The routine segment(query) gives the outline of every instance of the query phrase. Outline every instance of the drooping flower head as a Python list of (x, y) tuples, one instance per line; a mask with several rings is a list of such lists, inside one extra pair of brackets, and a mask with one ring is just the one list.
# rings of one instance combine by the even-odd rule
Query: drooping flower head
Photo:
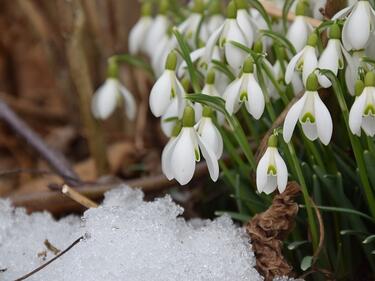
[(217, 154), (218, 151), (214, 151), (207, 140), (213, 140), (209, 137), (200, 137), (204, 134), (198, 134), (194, 128), (195, 122), (195, 115), (194, 110), (191, 106), (187, 106), (184, 111), (181, 130), (177, 137), (170, 142), (165, 148), (163, 152), (163, 170), (165, 174), (170, 180), (174, 178), (182, 185), (187, 184), (192, 178), (194, 174), (196, 163), (200, 161), (201, 152), (207, 163), (210, 176), (213, 181), (217, 181), (219, 174), (219, 170)]
[(242, 73), (240, 77), (235, 80), (230, 84), (228, 86), (224, 93), (225, 105), (227, 111), (230, 114), (236, 113), (243, 103), (247, 110), (255, 119), (259, 119), (262, 115), (264, 111), (265, 103), (264, 96), (261, 88), (255, 78), (253, 73), (254, 71), (254, 64), (251, 58), (247, 58), (244, 63)]
[(175, 70), (177, 65), (177, 55), (173, 50), (168, 56), (166, 61), (165, 68), (164, 72), (156, 82), (151, 90), (149, 101), (150, 108), (155, 117), (159, 117), (166, 113), (169, 106), (170, 106), (174, 99), (177, 99), (177, 104), (179, 116), (181, 116), (184, 108), (185, 100), (185, 91), (183, 87), (179, 81), (176, 76)]
[(312, 141), (318, 138), (323, 144), (328, 145), (332, 136), (333, 126), (330, 114), (327, 108), (320, 98), (320, 97), (317, 91), (319, 86), (317, 77), (315, 73), (311, 73), (307, 81), (306, 90), (307, 90), (301, 99), (296, 102), (290, 109), (284, 121), (283, 134), (285, 142), (290, 142), (293, 132), (298, 121), (300, 122), (304, 134), (308, 139)]
[(149, 29), (153, 24), (152, 11), (152, 7), (150, 2), (147, 1), (142, 4), (141, 11), (141, 16), (137, 23), (134, 25), (129, 34), (129, 53), (134, 54), (141, 52), (147, 53), (147, 45), (143, 43), (146, 39), (147, 33)]
[(277, 148), (277, 136), (271, 135), (268, 142), (268, 147), (258, 164), (256, 172), (256, 181), (257, 189), (259, 193), (263, 192), (269, 194), (278, 189), (280, 193), (284, 192), (287, 184), (288, 178), (288, 174), (287, 167), (284, 161), (280, 155)]
[(363, 129), (366, 135), (373, 137), (375, 134), (375, 72), (368, 72), (365, 77), (365, 81), (358, 80), (356, 84), (356, 91), (357, 97), (350, 111), (349, 118), (349, 127), (353, 134), (360, 136), (361, 134), (361, 129)]
[(120, 101), (124, 100), (125, 113), (130, 120), (134, 119), (136, 115), (136, 104), (135, 100), (133, 96), (128, 89), (124, 87), (118, 79), (118, 67), (117, 63), (113, 57), (109, 61), (108, 70), (108, 74), (107, 78), (103, 84), (97, 89), (93, 96), (91, 106), (92, 112), (95, 118), (102, 119), (106, 119), (113, 113)]

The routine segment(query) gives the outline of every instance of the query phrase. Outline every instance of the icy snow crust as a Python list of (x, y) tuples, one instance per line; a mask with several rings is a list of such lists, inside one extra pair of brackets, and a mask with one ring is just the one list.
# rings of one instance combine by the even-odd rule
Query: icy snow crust
[[(188, 222), (179, 216), (184, 210), (173, 202), (169, 196), (150, 202), (143, 201), (143, 193), (124, 186), (106, 193), (104, 202), (99, 208), (87, 210), (82, 218), (72, 216), (56, 221), (47, 212), (27, 215), (23, 209), (11, 207), (10, 201), (0, 200), (0, 269), (8, 269), (4, 272), (0, 272), (0, 280), (13, 280), (29, 272), (55, 256), (44, 244), (45, 238), (58, 249), (63, 250), (79, 237), (85, 234), (86, 238), (57, 260), (28, 279), (49, 281), (68, 280), (86, 281), (93, 280), (116, 281), (120, 280), (139, 281), (211, 281), (240, 281), (244, 280), (253, 281), (264, 280), (254, 268), (255, 258), (249, 247), (249, 239), (241, 228), (236, 227), (228, 217), (224, 216), (213, 221), (205, 220), (195, 220)], [(45, 260), (37, 253), (47, 252)]]

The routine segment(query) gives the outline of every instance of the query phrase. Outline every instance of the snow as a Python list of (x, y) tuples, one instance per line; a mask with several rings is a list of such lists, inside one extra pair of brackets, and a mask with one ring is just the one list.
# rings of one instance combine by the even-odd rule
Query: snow
[[(56, 255), (43, 243), (47, 239), (57, 249), (63, 250), (83, 234), (84, 239), (65, 254), (27, 280), (78, 280), (87, 281), (91, 280), (168, 281), (208, 281), (212, 280), (227, 281), (256, 281), (264, 280), (255, 269), (255, 258), (244, 230), (234, 225), (229, 217), (224, 216), (212, 221), (195, 219), (191, 221), (187, 221), (180, 217), (184, 209), (174, 203), (169, 196), (145, 203), (142, 191), (123, 186), (107, 193), (103, 204), (98, 208), (86, 210), (82, 218), (72, 216), (56, 221), (47, 213), (36, 213), (28, 216), (22, 208), (14, 209), (6, 199), (0, 201), (0, 280), (12, 280), (20, 277), (44, 263)], [(3, 273), (1, 269), (6, 269)]]

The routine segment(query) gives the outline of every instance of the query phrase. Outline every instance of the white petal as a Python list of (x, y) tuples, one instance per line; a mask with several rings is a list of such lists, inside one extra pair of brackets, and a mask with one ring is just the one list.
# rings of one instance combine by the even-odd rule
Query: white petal
[(277, 173), (277, 183), (278, 189), (280, 193), (284, 192), (285, 189), (288, 181), (288, 174), (287, 167), (284, 161), (277, 150), (276, 150), (274, 154)]
[(293, 77), (296, 67), (297, 64), (302, 57), (304, 53), (304, 51), (302, 50), (293, 57), (290, 61), (287, 67), (285, 77), (285, 81), (288, 85), (292, 80), (292, 76)]
[(92, 110), (95, 117), (100, 119), (104, 119), (108, 118), (111, 113), (115, 110), (119, 93), (118, 84), (118, 80), (109, 78), (105, 81), (103, 85), (98, 88), (94, 95), (92, 102)]
[(174, 178), (173, 174), (171, 158), (171, 154), (174, 150), (176, 142), (176, 138), (171, 138), (168, 142), (164, 148), (162, 152), (161, 157), (162, 170), (164, 174), (168, 179), (168, 180), (172, 180)]
[(185, 99), (186, 93), (182, 85), (177, 78), (173, 72), (173, 76), (176, 92), (176, 94), (178, 106), (178, 116), (181, 118), (186, 105), (186, 101)]
[(365, 107), (366, 101), (366, 97), (367, 93), (363, 92), (359, 97), (357, 97), (352, 106), (350, 110), (349, 117), (349, 126), (352, 133), (358, 136), (362, 135), (361, 134), (361, 129), (363, 114)]
[(351, 5), (337, 12), (332, 18), (333, 21), (346, 17), (351, 11), (352, 10), (354, 5)]
[(178, 114), (177, 99), (173, 99), (172, 103), (169, 106), (167, 110), (163, 116), (162, 114), (161, 123), (161, 128), (164, 134), (169, 137), (171, 136), (173, 128), (174, 128), (176, 122), (172, 121), (166, 122), (164, 121), (169, 118), (174, 117), (178, 118)]
[(267, 149), (262, 157), (259, 162), (256, 171), (256, 183), (258, 192), (261, 193), (265, 187), (267, 183), (267, 173), (269, 162), (270, 149), (268, 147)]
[(164, 15), (158, 15), (154, 20), (146, 35), (146, 36), (144, 44), (149, 56), (152, 57), (153, 54), (155, 50), (155, 44), (160, 41), (160, 40), (167, 32), (167, 31), (169, 24), (168, 18)]
[(247, 55), (247, 53), (241, 49), (233, 45), (230, 41), (238, 42), (243, 45), (247, 46), (247, 41), (245, 36), (242, 31), (238, 25), (236, 20), (232, 19), (228, 19), (229, 23), (228, 24), (228, 28), (227, 33), (225, 38), (226, 42), (224, 48), (225, 56), (229, 65), (235, 70), (239, 70), (241, 68), (244, 61)]
[(253, 27), (252, 27), (250, 15), (248, 13), (245, 9), (239, 9), (241, 10), (237, 10), (237, 16), (236, 18), (237, 22), (243, 33), (246, 37), (247, 41), (247, 47), (249, 47), (250, 48), (253, 44), (254, 38), (254, 34)]
[(194, 141), (191, 137), (190, 131), (193, 128), (182, 128), (180, 135), (177, 137), (175, 145), (171, 155), (171, 166), (173, 173), (175, 179), (182, 185), (187, 184), (192, 178), (194, 174), (195, 166), (195, 146)]
[(207, 65), (210, 63), (213, 53), (214, 49), (224, 28), (224, 24), (223, 24), (214, 32), (211, 35), (207, 41), (203, 57), (203, 62), (204, 60)]
[(211, 148), (208, 143), (205, 143), (203, 139), (197, 135), (198, 143), (203, 156), (205, 158), (210, 176), (213, 181), (216, 182), (218, 178), (219, 174), (219, 167), (218, 162), (216, 156), (214, 152)]
[(302, 129), (304, 134), (307, 138), (308, 139), (312, 141), (316, 140), (318, 137), (317, 127), (316, 122), (312, 123), (310, 121), (306, 121), (308, 122), (301, 123)]
[(277, 176), (271, 175), (267, 175), (267, 182), (264, 188), (263, 187), (263, 192), (268, 195), (275, 191), (277, 186)]
[(135, 100), (133, 96), (129, 91), (128, 89), (127, 89), (119, 83), (118, 85), (121, 94), (124, 99), (124, 102), (125, 112), (127, 116), (130, 120), (134, 120), (136, 116), (137, 109)]
[[(202, 57), (205, 51), (205, 48), (200, 48), (190, 53), (190, 58), (193, 63), (199, 59), (201, 57)], [(180, 65), (177, 72), (179, 77), (182, 77), (186, 71), (187, 67), (187, 64), (185, 60), (180, 64)]]
[(152, 23), (152, 18), (147, 16), (148, 17), (141, 17), (139, 21), (134, 25), (129, 34), (129, 51), (131, 54), (135, 54), (142, 50), (143, 51), (145, 51), (146, 47), (142, 48), (142, 46), (145, 46), (144, 42), (147, 32), (149, 28)]
[(288, 40), (292, 43), (295, 48), (297, 52), (301, 51), (305, 46), (311, 29), (304, 16), (297, 16), (293, 23), (291, 25), (288, 31), (287, 36)]
[(318, 64), (317, 56), (316, 55), (315, 48), (314, 48), (310, 46), (306, 46), (303, 58), (303, 64), (302, 79), (305, 86), (306, 84), (306, 82), (309, 75), (317, 68)]
[(352, 56), (343, 48), (342, 47), (342, 51), (347, 63), (345, 71), (345, 78), (346, 84), (350, 94), (353, 96), (355, 95), (355, 83), (358, 78), (358, 69), (360, 65), (359, 59), (357, 55), (355, 54), (362, 54), (362, 52), (354, 52), (353, 56)]
[(150, 94), (149, 103), (151, 111), (154, 115), (154, 116), (159, 117), (165, 113), (172, 100), (171, 93), (172, 87), (171, 74), (169, 70), (165, 70), (161, 77), (157, 80), (152, 89)]
[(221, 14), (216, 14), (209, 17), (207, 26), (208, 30), (209, 33), (211, 34), (216, 30), (224, 23), (225, 19)]
[(218, 160), (220, 158), (223, 152), (223, 141), (221, 135), (219, 131), (213, 123), (211, 119), (212, 118), (203, 117), (200, 122), (200, 126), (198, 126), (198, 135), (200, 136), (204, 143), (208, 145), (215, 154)]
[(250, 114), (257, 120), (261, 117), (264, 111), (265, 106), (265, 102), (263, 93), (258, 83), (253, 76), (252, 74), (249, 78), (247, 92), (248, 90), (248, 104), (247, 108)]
[(304, 88), (304, 86), (301, 78), (299, 74), (295, 71), (293, 76), (292, 77), (292, 81), (291, 81), (293, 89), (295, 95), (298, 95)]
[(324, 145), (328, 145), (331, 139), (333, 130), (333, 125), (331, 116), (327, 108), (320, 98), (318, 93), (316, 93), (314, 97), (315, 116), (316, 122), (317, 132), (320, 140)]
[(235, 113), (240, 104), (239, 98), (240, 96), (240, 90), (243, 80), (242, 76), (241, 78), (234, 80), (227, 88), (224, 93), (225, 105), (225, 107), (229, 114), (231, 114)]
[[(339, 61), (341, 53), (341, 49), (340, 45), (341, 45), (340, 41), (336, 39), (330, 39), (319, 60), (318, 67), (321, 69), (326, 69), (330, 70), (336, 75), (337, 75), (339, 67)], [(332, 84), (330, 81), (327, 77), (323, 75), (319, 75), (318, 77), (320, 85), (325, 88), (329, 88)], [(339, 51), (340, 53), (338, 53), (338, 49)]]
[(307, 98), (307, 94), (304, 94), (302, 98), (295, 103), (290, 109), (288, 112), (284, 122), (283, 131), (283, 137), (286, 143), (290, 142), (293, 132), (298, 121), (304, 106), (305, 102)]
[[(351, 50), (350, 46), (351, 47), (356, 50), (364, 49), (367, 45), (369, 38), (371, 29), (370, 25), (371, 19), (369, 13), (369, 7), (368, 3), (363, 3), (366, 1), (359, 1), (349, 17), (346, 21), (344, 25), (345, 32), (347, 43), (349, 43), (347, 50)], [(345, 46), (345, 41), (343, 46)]]
[(373, 116), (364, 116), (362, 122), (362, 127), (367, 136), (373, 137), (375, 134), (375, 117)]

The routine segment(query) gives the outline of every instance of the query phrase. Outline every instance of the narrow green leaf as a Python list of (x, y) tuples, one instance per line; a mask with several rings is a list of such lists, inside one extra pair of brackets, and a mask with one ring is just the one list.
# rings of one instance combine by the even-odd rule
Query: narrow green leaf
[(151, 67), (146, 61), (139, 57), (134, 55), (128, 54), (122, 54), (120, 55), (115, 55), (109, 58), (108, 60), (114, 59), (117, 62), (122, 63), (126, 63), (133, 66), (138, 68), (143, 69), (149, 73), (153, 76), (153, 71)]
[(275, 32), (268, 30), (260, 30), (261, 35), (264, 36), (268, 37), (272, 39), (278, 43), (283, 46), (288, 50), (290, 50), (293, 56), (296, 54), (296, 51), (292, 43), (284, 36), (276, 32)]
[(228, 65), (220, 61), (216, 60), (211, 60), (211, 61), (215, 68), (225, 74), (228, 78), (231, 81), (235, 80), (236, 77), (229, 68)]
[(252, 7), (256, 9), (261, 14), (263, 18), (266, 22), (268, 26), (269, 29), (272, 30), (272, 25), (271, 20), (268, 14), (262, 4), (257, 0), (248, 0)]
[(375, 240), (375, 235), (371, 235), (367, 237), (361, 242), (364, 244), (368, 244)]
[(288, 14), (295, 0), (285, 0), (282, 11), (282, 18), (284, 31), (287, 32), (288, 26)]

